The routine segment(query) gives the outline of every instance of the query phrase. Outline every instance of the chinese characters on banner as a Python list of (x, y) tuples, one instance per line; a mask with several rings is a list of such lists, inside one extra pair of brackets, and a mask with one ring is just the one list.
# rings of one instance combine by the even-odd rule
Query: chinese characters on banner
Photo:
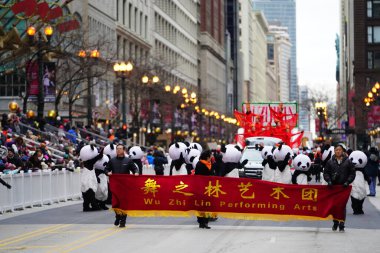
[(318, 185), (311, 185), (305, 186), (280, 184), (243, 178), (230, 178), (195, 176), (175, 176), (171, 177), (161, 176), (141, 176), (137, 177), (128, 175), (111, 175), (110, 180), (110, 186), (113, 196), (112, 205), (115, 210), (134, 216), (179, 216), (202, 215), (202, 213), (216, 213), (221, 217), (244, 219), (259, 219), (278, 220), (301, 219), (309, 220), (336, 219), (340, 220), (344, 218), (345, 209), (351, 189), (340, 186), (329, 187)]

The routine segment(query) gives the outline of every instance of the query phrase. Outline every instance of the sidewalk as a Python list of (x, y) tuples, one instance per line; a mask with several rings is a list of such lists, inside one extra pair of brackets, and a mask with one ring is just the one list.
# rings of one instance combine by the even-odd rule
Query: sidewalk
[(376, 208), (376, 209), (380, 210), (380, 187), (378, 184), (376, 187), (376, 196), (374, 197), (367, 197), (370, 203), (374, 205)]

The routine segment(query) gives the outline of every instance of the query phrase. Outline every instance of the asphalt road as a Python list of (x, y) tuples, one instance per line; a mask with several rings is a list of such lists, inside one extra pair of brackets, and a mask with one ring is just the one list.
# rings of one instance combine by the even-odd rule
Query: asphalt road
[(380, 224), (380, 211), (367, 199), (364, 207), (365, 215), (353, 216), (349, 202), (347, 208), (346, 233), (335, 232), (331, 230), (332, 221), (297, 221), (281, 222), (220, 219), (209, 224), (213, 228), (209, 230), (199, 229), (195, 218), (128, 218), (126, 228), (118, 228), (113, 225), (114, 215), (112, 211), (82, 212), (80, 203), (50, 209), (36, 208), (30, 213), (23, 211), (12, 217), (6, 218), (6, 214), (0, 221), (0, 252), (44, 252), (48, 253), (89, 252), (93, 253), (102, 252), (173, 252), (195, 252), (199, 253), (208, 252), (316, 252), (379, 252)]

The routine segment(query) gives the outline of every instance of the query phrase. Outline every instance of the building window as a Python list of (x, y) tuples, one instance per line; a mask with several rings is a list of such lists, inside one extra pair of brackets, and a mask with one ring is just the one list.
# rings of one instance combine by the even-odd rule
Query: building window
[(367, 29), (367, 33), (368, 43), (380, 43), (380, 26), (368, 26)]
[(267, 54), (268, 60), (274, 60), (274, 45), (272, 44), (268, 44), (267, 47)]
[(367, 16), (371, 18), (380, 18), (380, 0), (367, 0)]
[(376, 52), (370, 51), (368, 53), (368, 59), (367, 63), (368, 65), (368, 69), (380, 69), (380, 52)]

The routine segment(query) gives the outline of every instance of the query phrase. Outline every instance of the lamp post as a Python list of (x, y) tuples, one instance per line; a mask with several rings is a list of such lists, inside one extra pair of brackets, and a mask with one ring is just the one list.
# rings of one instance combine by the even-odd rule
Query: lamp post
[(37, 47), (37, 51), (38, 77), (38, 85), (37, 108), (37, 116), (40, 121), (43, 119), (44, 107), (44, 101), (45, 93), (44, 95), (43, 76), (43, 51), (44, 47), (42, 46), (46, 46), (50, 44), (50, 40), (52, 35), (53, 35), (53, 29), (50, 25), (44, 28), (44, 33), (47, 39), (46, 43), (42, 38), (41, 32), (38, 32), (36, 37), (36, 28), (32, 26), (31, 26), (27, 28), (27, 34), (29, 38), (29, 43), (32, 45), (36, 45)]
[(121, 78), (122, 99), (122, 121), (123, 125), (126, 124), (126, 103), (125, 98), (126, 100), (126, 95), (125, 78), (129, 78), (134, 66), (133, 65), (130, 60), (126, 64), (123, 60), (122, 62), (116, 62), (113, 67), (113, 69), (116, 75), (116, 77)]
[[(92, 105), (93, 107), (92, 98), (92, 86), (93, 86), (92, 82), (91, 63), (92, 62), (86, 62), (87, 68), (87, 124), (90, 126), (92, 123), (92, 109), (93, 111)], [(100, 52), (97, 49), (89, 51), (81, 50), (79, 51), (78, 56), (84, 60), (84, 59), (88, 59), (91, 61), (97, 60), (100, 56)]]

